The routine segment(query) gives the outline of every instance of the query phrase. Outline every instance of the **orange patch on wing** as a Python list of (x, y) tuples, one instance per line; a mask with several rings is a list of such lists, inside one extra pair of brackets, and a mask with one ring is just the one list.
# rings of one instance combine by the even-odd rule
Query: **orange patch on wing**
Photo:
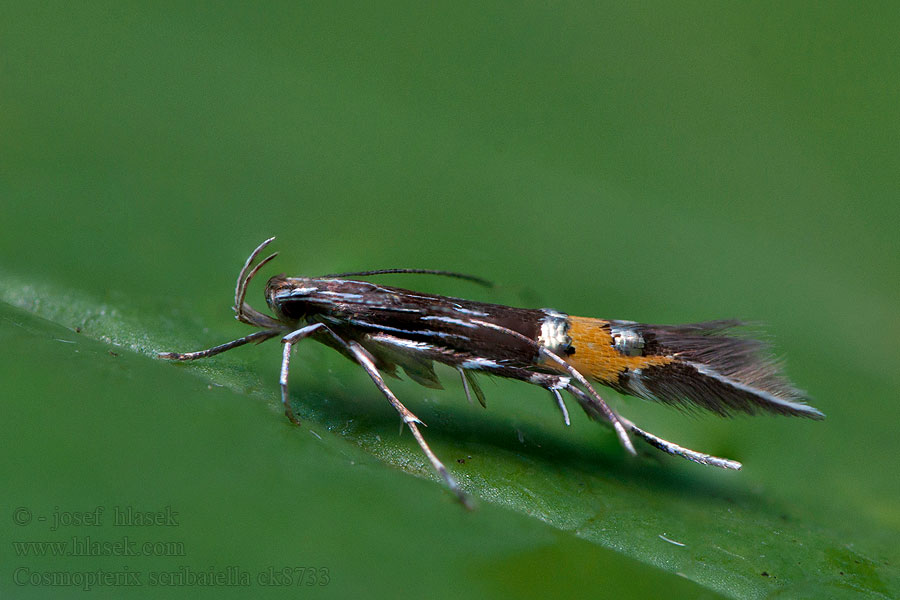
[[(568, 334), (576, 353), (563, 357), (568, 363), (587, 377), (602, 382), (615, 382), (619, 374), (628, 369), (632, 370), (671, 363), (673, 359), (663, 356), (627, 356), (622, 354), (613, 347), (614, 341), (609, 332), (609, 322), (601, 319), (568, 316), (569, 327)], [(546, 361), (542, 365), (562, 371), (559, 365), (551, 361)]]

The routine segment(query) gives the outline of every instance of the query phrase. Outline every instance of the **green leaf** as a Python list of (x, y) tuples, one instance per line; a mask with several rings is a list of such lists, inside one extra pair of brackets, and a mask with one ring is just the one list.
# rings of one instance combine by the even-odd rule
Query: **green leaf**
[[(667, 581), (659, 568), (731, 597), (761, 597), (783, 592), (792, 596), (839, 595), (840, 590), (889, 595), (892, 574), (867, 551), (816, 521), (816, 512), (746, 487), (739, 473), (712, 471), (651, 454), (632, 461), (619, 450), (613, 436), (579, 414), (569, 432), (542, 396), (522, 384), (489, 386), (490, 411), (464, 405), (459, 385), (435, 392), (407, 384), (395, 384), (427, 424), (426, 436), (480, 506), (478, 517), (469, 517), (446, 494), (412, 439), (398, 434), (398, 420), (360, 371), (322, 355), (325, 349), (308, 343), (298, 351), (304, 374), (294, 378), (296, 409), (305, 426), (290, 427), (280, 414), (275, 376), (280, 348), (274, 342), (255, 351), (271, 361), (255, 368), (233, 354), (183, 366), (154, 360), (155, 351), (174, 347), (166, 338), (180, 338), (192, 320), (151, 319), (49, 285), (29, 285), (5, 275), (2, 311), (4, 381), (13, 393), (4, 437), (18, 450), (16, 462), (5, 463), (3, 476), (17, 491), (16, 503), (44, 516), (101, 509), (108, 513), (131, 507), (138, 511), (176, 510), (185, 522), (183, 529), (139, 529), (139, 541), (203, 549), (188, 554), (187, 568), (224, 570), (235, 564), (255, 581), (278, 561), (278, 554), (257, 547), (253, 555), (237, 548), (259, 543), (262, 531), (270, 542), (287, 547), (300, 531), (307, 540), (310, 511), (325, 523), (353, 521), (364, 529), (372, 515), (386, 511), (401, 520), (405, 510), (416, 510), (416, 531), (390, 526), (375, 543), (382, 548), (407, 544), (403, 536), (420, 536), (442, 545), (447, 527), (473, 527), (470, 519), (519, 531), (522, 521), (541, 522), (621, 555), (603, 555), (605, 571), (612, 565), (640, 575), (647, 594), (671, 587), (693, 597), (701, 593), (683, 581)], [(501, 578), (523, 579), (546, 552), (566, 564), (585, 547), (572, 541), (561, 542), (570, 550), (549, 549), (531, 534), (504, 532), (500, 548), (485, 547), (476, 530), (461, 536), (458, 560), (482, 562), (497, 552), (539, 553), (507, 567)], [(150, 561), (157, 579), (189, 577), (166, 557)], [(119, 532), (110, 517), (99, 528), (69, 527), (94, 541)], [(379, 463), (434, 482), (423, 486), (397, 482)], [(356, 573), (362, 556), (340, 557)], [(208, 539), (215, 520), (232, 525)], [(228, 543), (237, 546), (221, 556), (213, 548)], [(498, 515), (492, 504), (522, 516)], [(621, 573), (616, 573), (613, 585), (625, 585)], [(36, 317), (52, 317), (65, 327)], [(268, 383), (256, 371), (270, 372)], [(85, 568), (73, 560), (66, 568)], [(218, 500), (233, 495), (234, 503)]]

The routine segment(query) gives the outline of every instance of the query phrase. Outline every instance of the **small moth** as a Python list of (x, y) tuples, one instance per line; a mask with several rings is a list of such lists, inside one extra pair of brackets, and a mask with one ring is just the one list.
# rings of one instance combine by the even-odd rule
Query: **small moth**
[(725, 320), (670, 326), (572, 316), (550, 309), (524, 309), (417, 292), (348, 278), (393, 273), (429, 273), (486, 282), (475, 277), (451, 272), (416, 269), (390, 269), (311, 277), (274, 276), (268, 281), (264, 295), (274, 317), (255, 310), (245, 300), (248, 285), (263, 266), (277, 256), (277, 252), (257, 262), (260, 253), (276, 238), (262, 242), (247, 259), (237, 279), (234, 309), (238, 320), (261, 330), (244, 337), (203, 351), (159, 353), (160, 358), (183, 361), (208, 357), (250, 343), (281, 336), (283, 355), (280, 375), (281, 397), (287, 419), (299, 425), (289, 402), (288, 379), (291, 352), (295, 344), (308, 337), (331, 347), (361, 366), (398, 413), (438, 474), (465, 505), (470, 505), (467, 496), (424, 439), (418, 427), (422, 422), (392, 393), (381, 373), (395, 376), (398, 367), (422, 386), (441, 388), (432, 363), (439, 362), (458, 370), (467, 399), (486, 403), (475, 374), (484, 374), (520, 380), (547, 389), (567, 425), (571, 422), (561, 391), (571, 395), (591, 419), (610, 424), (627, 452), (635, 455), (631, 433), (659, 450), (701, 464), (740, 470), (739, 462), (698, 452), (664, 440), (642, 429), (612, 409), (591, 385), (592, 380), (624, 394), (678, 406), (703, 408), (724, 417), (734, 412), (752, 413), (764, 412), (821, 419), (825, 415), (805, 402), (809, 398), (782, 375), (763, 342), (740, 334), (741, 321)]

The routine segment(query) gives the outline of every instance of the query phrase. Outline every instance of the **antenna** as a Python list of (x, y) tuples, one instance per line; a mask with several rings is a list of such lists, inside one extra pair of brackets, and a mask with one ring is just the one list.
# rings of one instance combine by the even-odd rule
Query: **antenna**
[(409, 274), (425, 274), (442, 276), (456, 278), (466, 280), (489, 288), (493, 288), (493, 283), (485, 279), (476, 276), (454, 272), (441, 270), (399, 268), (397, 269), (385, 269), (365, 271), (351, 272), (324, 275), (320, 278), (328, 278), (354, 276), (369, 276), (385, 274), (398, 274), (402, 273)]

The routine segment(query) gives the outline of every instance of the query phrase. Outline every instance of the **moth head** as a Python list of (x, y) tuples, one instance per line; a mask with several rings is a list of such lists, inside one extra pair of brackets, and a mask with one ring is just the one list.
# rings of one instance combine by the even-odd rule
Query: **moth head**
[(287, 277), (282, 273), (269, 279), (266, 286), (265, 296), (269, 307), (279, 320), (286, 322), (296, 322), (304, 318), (313, 311), (308, 299), (318, 292), (319, 288), (314, 284), (314, 280), (305, 278)]

